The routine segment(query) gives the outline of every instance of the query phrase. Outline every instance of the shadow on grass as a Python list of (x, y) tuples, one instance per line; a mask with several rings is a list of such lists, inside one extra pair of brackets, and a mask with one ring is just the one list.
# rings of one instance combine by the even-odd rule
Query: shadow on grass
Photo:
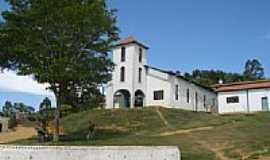
[(88, 141), (86, 137), (87, 135), (87, 130), (79, 130), (75, 132), (65, 134), (60, 136), (60, 141), (56, 143), (55, 143), (51, 141), (42, 143), (38, 142), (38, 137), (34, 137), (27, 139), (20, 140), (8, 143), (10, 144), (19, 145), (96, 145), (94, 144), (98, 141), (105, 142), (110, 140), (111, 139), (119, 138), (119, 137), (123, 138), (129, 136), (130, 134), (129, 132), (125, 132), (111, 129), (97, 129), (93, 138), (89, 140)]
[(87, 137), (87, 130), (82, 130), (66, 134), (66, 135), (61, 136), (60, 140), (65, 143), (66, 142), (71, 142), (71, 143), (75, 141), (97, 141), (100, 140), (105, 141), (111, 139), (122, 137), (124, 137), (130, 135), (130, 133), (128, 132), (124, 132), (116, 130), (108, 129), (99, 129), (97, 130), (96, 130), (94, 135), (92, 139), (88, 140), (87, 140), (86, 135)]

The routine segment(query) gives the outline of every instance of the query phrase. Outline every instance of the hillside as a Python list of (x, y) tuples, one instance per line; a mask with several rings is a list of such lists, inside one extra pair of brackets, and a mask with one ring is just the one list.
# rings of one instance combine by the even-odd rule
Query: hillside
[[(243, 114), (225, 115), (215, 115), (207, 113), (196, 113), (182, 110), (158, 108), (145, 108), (143, 109), (121, 110), (94, 110), (71, 115), (62, 120), (62, 124), (65, 130), (66, 136), (62, 138), (62, 142), (56, 145), (177, 145), (181, 149), (182, 155), (184, 160), (192, 160), (197, 159), (202, 160), (221, 159), (219, 160), (238, 159), (266, 159), (270, 157), (270, 113)], [(97, 132), (94, 140), (88, 141), (85, 140), (89, 121), (94, 122), (97, 126)], [(33, 144), (33, 140), (20, 141), (15, 143)]]

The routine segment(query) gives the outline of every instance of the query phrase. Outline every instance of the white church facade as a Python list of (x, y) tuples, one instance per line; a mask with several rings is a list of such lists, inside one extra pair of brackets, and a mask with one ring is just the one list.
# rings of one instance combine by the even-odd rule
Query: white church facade
[(171, 108), (176, 108), (194, 111), (211, 111), (217, 107), (217, 97), (215, 92), (211, 89), (189, 81), (179, 74), (149, 66), (147, 62), (147, 53), (148, 47), (132, 37), (129, 37), (116, 44), (112, 50), (113, 61), (115, 65), (115, 68), (112, 74), (112, 79), (106, 86), (106, 108), (130, 108), (137, 107), (160, 106)]

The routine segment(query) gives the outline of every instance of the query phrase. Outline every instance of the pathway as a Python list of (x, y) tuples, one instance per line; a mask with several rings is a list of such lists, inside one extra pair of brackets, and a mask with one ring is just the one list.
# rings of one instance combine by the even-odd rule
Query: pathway
[(36, 135), (36, 131), (35, 128), (31, 127), (25, 127), (21, 125), (18, 125), (17, 127), (7, 132), (0, 133), (0, 145), (2, 142), (2, 144), (23, 139), (27, 139), (32, 137)]

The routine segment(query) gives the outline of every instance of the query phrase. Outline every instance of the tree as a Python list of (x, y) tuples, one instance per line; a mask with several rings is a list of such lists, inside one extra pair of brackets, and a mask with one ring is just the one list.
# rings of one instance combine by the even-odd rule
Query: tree
[(251, 59), (253, 60), (247, 60), (247, 62), (245, 64), (245, 69), (244, 73), (243, 73), (247, 80), (253, 80), (264, 79), (264, 68), (263, 68), (261, 63), (256, 59)]
[(107, 54), (113, 43), (118, 37), (118, 28), (115, 26), (116, 22), (115, 11), (107, 9), (106, 0), (78, 0), (74, 1), (66, 0), (7, 0), (12, 8), (2, 13), (4, 21), (0, 28), (0, 58), (4, 57), (0, 64), (2, 68), (15, 69), (19, 75), (32, 75), (34, 79), (41, 83), (50, 83), (49, 89), (54, 92), (57, 100), (57, 106), (55, 112), (55, 126), (54, 141), (59, 141), (59, 125), (60, 107), (65, 99), (65, 95), (70, 92), (70, 88), (76, 88), (82, 91), (91, 91), (92, 88), (96, 88), (100, 84), (106, 83), (111, 77), (110, 73), (113, 69), (113, 65)]
[(28, 108), (27, 110), (28, 105), (27, 107), (24, 103), (14, 103), (14, 106), (17, 112), (26, 112), (24, 113), (28, 112)]
[(50, 139), (49, 136), (50, 138), (48, 131), (47, 126), (48, 128), (49, 121), (51, 121), (53, 117), (52, 112), (51, 102), (49, 98), (47, 97), (40, 103), (39, 108), (39, 112), (37, 113), (37, 117), (39, 124), (38, 128), (37, 126), (36, 128), (38, 135), (39, 140), (40, 142), (44, 142)]
[(5, 116), (9, 117), (10, 116), (15, 112), (15, 109), (13, 105), (10, 101), (6, 101), (2, 109), (3, 112)]
[(13, 105), (10, 101), (6, 101), (2, 109), (2, 110), (4, 114), (4, 116), (8, 117), (10, 118), (9, 123), (9, 128), (11, 128), (15, 127), (17, 123), (16, 118), (16, 110), (15, 105)]
[(39, 109), (40, 111), (44, 111), (45, 110), (46, 111), (51, 109), (51, 101), (47, 96), (40, 104)]

